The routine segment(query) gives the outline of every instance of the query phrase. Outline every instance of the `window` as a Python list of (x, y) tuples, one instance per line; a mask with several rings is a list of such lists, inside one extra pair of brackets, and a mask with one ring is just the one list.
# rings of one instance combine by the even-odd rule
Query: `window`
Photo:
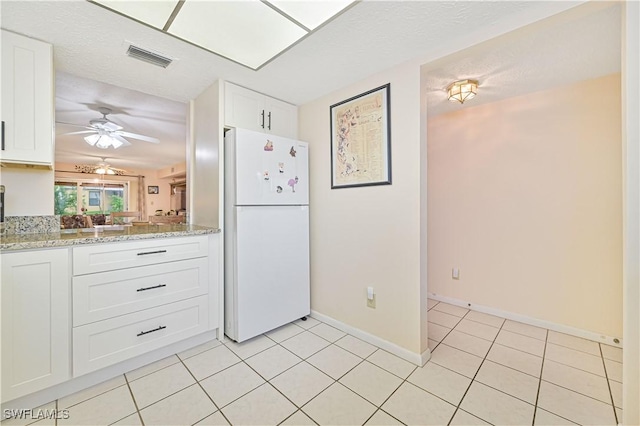
[(94, 181), (79, 180), (77, 181), (56, 181), (54, 187), (54, 210), (55, 214), (63, 215), (84, 214), (110, 214), (111, 212), (126, 211), (128, 207), (128, 182), (101, 181), (97, 183)]
[(100, 191), (98, 191), (92, 190), (94, 191), (89, 191), (89, 206), (100, 206), (101, 196)]

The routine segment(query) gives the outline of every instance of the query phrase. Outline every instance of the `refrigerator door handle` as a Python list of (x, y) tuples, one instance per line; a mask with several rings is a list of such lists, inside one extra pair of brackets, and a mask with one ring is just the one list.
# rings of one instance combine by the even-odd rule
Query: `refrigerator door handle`
[(269, 112), (268, 115), (268, 129), (271, 130), (271, 112)]
[(261, 113), (262, 121), (261, 126), (264, 130), (265, 126), (265, 112), (263, 109)]

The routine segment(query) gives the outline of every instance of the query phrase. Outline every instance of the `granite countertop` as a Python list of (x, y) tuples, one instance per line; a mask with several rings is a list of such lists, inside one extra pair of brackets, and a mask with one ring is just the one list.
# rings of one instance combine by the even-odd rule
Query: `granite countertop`
[(11, 234), (0, 236), (0, 251), (7, 251), (70, 246), (88, 244), (92, 244), (149, 239), (177, 237), (218, 233), (220, 229), (194, 225), (188, 225), (176, 224), (171, 225), (127, 226), (115, 226), (100, 228), (67, 229), (49, 233)]

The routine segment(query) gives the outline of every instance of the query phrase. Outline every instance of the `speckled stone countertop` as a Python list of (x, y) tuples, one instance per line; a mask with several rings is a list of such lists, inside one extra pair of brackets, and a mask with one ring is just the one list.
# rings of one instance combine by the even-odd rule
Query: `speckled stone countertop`
[(97, 228), (70, 229), (52, 233), (10, 234), (0, 236), (0, 252), (19, 250), (58, 247), (126, 241), (199, 235), (218, 233), (220, 229), (193, 225), (177, 225), (124, 226)]

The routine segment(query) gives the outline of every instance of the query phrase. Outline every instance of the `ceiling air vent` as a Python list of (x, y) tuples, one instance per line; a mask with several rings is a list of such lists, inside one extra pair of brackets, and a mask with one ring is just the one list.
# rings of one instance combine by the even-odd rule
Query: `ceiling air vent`
[(155, 53), (145, 49), (132, 45), (130, 45), (127, 51), (127, 55), (134, 58), (156, 65), (165, 68), (170, 64), (171, 64), (173, 60), (164, 56)]

